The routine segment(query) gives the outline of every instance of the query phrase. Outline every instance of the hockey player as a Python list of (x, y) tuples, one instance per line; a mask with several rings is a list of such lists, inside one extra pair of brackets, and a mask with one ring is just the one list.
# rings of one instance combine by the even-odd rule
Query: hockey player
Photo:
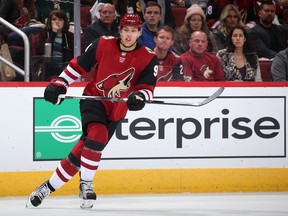
[(35, 190), (29, 197), (26, 206), (38, 206), (42, 203), (43, 199), (66, 183), (80, 170), (80, 193), (81, 203), (80, 207), (85, 208), (92, 208), (96, 197), (93, 187), (92, 182), (100, 161), (102, 152), (112, 136), (119, 121), (124, 118), (128, 110), (137, 111), (143, 108), (147, 99), (151, 101), (156, 83), (157, 71), (157, 58), (153, 51), (137, 43), (137, 39), (141, 34), (141, 30), (142, 22), (140, 16), (136, 14), (125, 14), (120, 21), (120, 37), (101, 37), (93, 42), (82, 55), (71, 60), (65, 70), (56, 78), (52, 80), (45, 90), (44, 95), (45, 100), (54, 104), (61, 103), (64, 99), (58, 100), (59, 94), (66, 94), (68, 86), (96, 65), (92, 79), (86, 86), (82, 95), (113, 97), (128, 97), (127, 103), (105, 101), (85, 100), (80, 100), (80, 109), (82, 121), (83, 135), (66, 158), (62, 160), (49, 180), (38, 186)]

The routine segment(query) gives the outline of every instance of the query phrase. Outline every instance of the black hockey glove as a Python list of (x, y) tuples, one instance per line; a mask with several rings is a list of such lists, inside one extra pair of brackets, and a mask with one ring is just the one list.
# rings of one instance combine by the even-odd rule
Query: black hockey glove
[(137, 93), (132, 93), (130, 94), (126, 103), (128, 107), (129, 110), (132, 111), (137, 111), (143, 109), (143, 108), (145, 105), (145, 96), (141, 93), (139, 92), (135, 92)]
[(59, 77), (52, 79), (50, 83), (46, 88), (44, 92), (44, 98), (45, 100), (50, 102), (54, 104), (61, 104), (64, 99), (60, 99), (58, 102), (58, 96), (61, 94), (66, 94), (67, 90), (67, 89), (69, 86), (68, 82), (63, 78)]

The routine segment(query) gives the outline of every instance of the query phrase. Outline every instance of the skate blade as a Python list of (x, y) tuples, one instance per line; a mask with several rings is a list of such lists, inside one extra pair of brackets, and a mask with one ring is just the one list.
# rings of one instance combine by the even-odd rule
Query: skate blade
[(80, 207), (83, 209), (89, 209), (93, 207), (95, 200), (93, 199), (81, 199)]
[(31, 202), (30, 200), (31, 196), (31, 194), (28, 198), (28, 199), (26, 203), (26, 207), (25, 205), (26, 208), (33, 207), (34, 207)]

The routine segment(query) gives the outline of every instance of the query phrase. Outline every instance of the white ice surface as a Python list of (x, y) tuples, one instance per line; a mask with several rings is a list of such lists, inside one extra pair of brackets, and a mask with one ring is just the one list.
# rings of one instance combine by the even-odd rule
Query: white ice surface
[(84, 210), (79, 207), (79, 198), (76, 196), (53, 196), (47, 197), (39, 207), (35, 208), (34, 207), (28, 208), (25, 207), (27, 197), (4, 197), (0, 198), (0, 216), (79, 216), (83, 215), (87, 216), (91, 215), (96, 216), (167, 216), (240, 216), (288, 216), (288, 193), (227, 193), (189, 194), (141, 195), (100, 195), (97, 200), (92, 209)]

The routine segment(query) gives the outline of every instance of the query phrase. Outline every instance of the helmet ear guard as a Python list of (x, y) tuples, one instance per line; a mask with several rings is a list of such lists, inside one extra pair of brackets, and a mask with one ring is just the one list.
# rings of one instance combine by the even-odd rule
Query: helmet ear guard
[(141, 28), (143, 23), (140, 16), (137, 14), (127, 13), (121, 18), (120, 23), (120, 28), (125, 25), (139, 27), (137, 28)]

